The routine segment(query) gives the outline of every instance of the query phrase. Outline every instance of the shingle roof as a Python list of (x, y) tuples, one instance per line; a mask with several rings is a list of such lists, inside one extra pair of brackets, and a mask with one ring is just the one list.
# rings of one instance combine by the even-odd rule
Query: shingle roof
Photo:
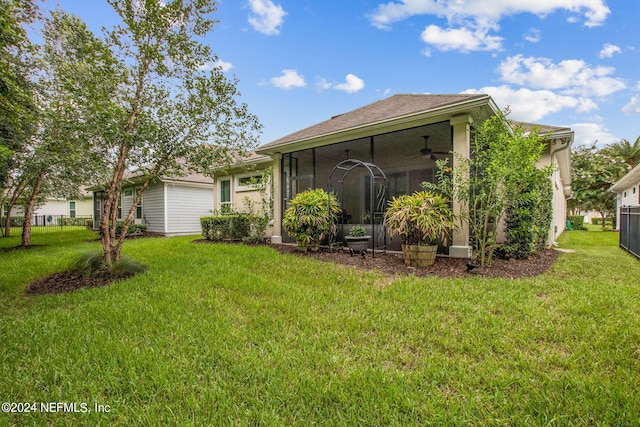
[(483, 94), (440, 94), (436, 95), (428, 94), (399, 94), (364, 106), (346, 113), (335, 116), (330, 119), (285, 136), (258, 148), (259, 153), (262, 149), (329, 134), (398, 118), (426, 112), (453, 105), (483, 98), (489, 98)]
[(568, 132), (572, 132), (572, 129), (568, 127), (553, 126), (540, 124), (529, 123), (525, 122), (513, 121), (513, 123), (517, 125), (521, 125), (524, 129), (529, 130), (535, 127), (539, 128), (539, 134), (543, 135), (548, 133), (552, 134)]

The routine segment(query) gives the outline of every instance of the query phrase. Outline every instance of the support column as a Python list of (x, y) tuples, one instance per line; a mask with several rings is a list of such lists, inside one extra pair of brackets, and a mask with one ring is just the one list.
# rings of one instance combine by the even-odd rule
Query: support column
[[(455, 153), (452, 167), (454, 176), (462, 170), (458, 156), (469, 159), (470, 156), (471, 142), (471, 125), (473, 121), (472, 117), (467, 114), (455, 116), (450, 119), (450, 123), (453, 129), (453, 152)], [(472, 258), (472, 248), (469, 241), (469, 226), (466, 219), (459, 229), (454, 232), (452, 241), (452, 245), (449, 249), (449, 256), (456, 258)], [(453, 200), (453, 209), (456, 214), (468, 216), (468, 209), (466, 203), (457, 200)]]
[(272, 232), (271, 243), (278, 244), (282, 243), (282, 206), (283, 202), (282, 195), (282, 171), (281, 167), (282, 163), (282, 154), (277, 153), (272, 156), (273, 162), (272, 176), (273, 186), (273, 228)]

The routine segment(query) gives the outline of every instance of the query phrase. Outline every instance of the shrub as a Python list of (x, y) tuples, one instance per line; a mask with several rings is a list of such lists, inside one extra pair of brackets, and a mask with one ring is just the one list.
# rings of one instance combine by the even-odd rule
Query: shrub
[(114, 279), (121, 279), (131, 277), (146, 271), (147, 267), (134, 261), (127, 257), (121, 257), (120, 261), (110, 266), (106, 262), (103, 253), (87, 253), (78, 257), (72, 266), (72, 269), (80, 273), (86, 278), (101, 278), (108, 277)]
[(445, 245), (456, 227), (457, 216), (451, 208), (449, 199), (441, 195), (423, 191), (417, 191), (412, 194), (407, 194), (395, 197), (389, 202), (389, 207), (384, 217), (384, 221), (390, 236), (400, 235), (404, 244), (413, 245), (436, 245), (440, 242)]
[[(9, 220), (10, 227), (22, 227), (24, 223), (24, 216), (11, 216)], [(4, 226), (4, 216), (3, 219), (2, 226)]]
[(351, 227), (350, 231), (349, 232), (349, 236), (356, 237), (364, 237), (366, 233), (366, 229), (364, 227), (356, 225), (356, 226)]
[(59, 217), (61, 218), (57, 218), (57, 225), (62, 226), (86, 226), (88, 220), (85, 218), (83, 218)]
[(506, 241), (502, 249), (503, 254), (507, 257), (512, 257), (518, 259), (523, 259), (543, 248), (546, 242), (552, 219), (552, 184), (545, 170), (532, 171), (530, 180), (522, 183), (517, 193), (512, 195), (506, 211)]
[(205, 239), (214, 241), (235, 240), (242, 240), (252, 236), (252, 223), (257, 216), (244, 214), (230, 214), (228, 215), (221, 215), (202, 217), (200, 218), (202, 234)]
[[(147, 231), (147, 226), (144, 224), (140, 224), (130, 223), (126, 235), (127, 237), (132, 236), (139, 236), (145, 234)], [(118, 237), (121, 234), (124, 227), (124, 222), (117, 222), (115, 232)]]
[(568, 216), (568, 219), (571, 223), (574, 230), (586, 230), (586, 228), (584, 225), (584, 216), (580, 215), (571, 215), (573, 216)]
[(341, 211), (340, 206), (338, 201), (333, 193), (328, 193), (322, 189), (311, 189), (299, 193), (289, 202), (289, 206), (283, 216), (282, 224), (290, 236), (294, 238), (302, 245), (307, 245), (318, 242), (324, 238), (332, 229)]

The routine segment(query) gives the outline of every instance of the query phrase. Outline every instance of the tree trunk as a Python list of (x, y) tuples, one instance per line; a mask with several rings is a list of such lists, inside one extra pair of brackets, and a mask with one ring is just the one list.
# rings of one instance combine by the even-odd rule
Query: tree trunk
[(16, 186), (16, 187), (9, 202), (7, 211), (7, 215), (4, 220), (5, 220), (4, 224), (5, 230), (4, 237), (10, 237), (10, 231), (11, 227), (10, 224), (11, 212), (23, 190), (24, 190), (24, 186), (19, 185)]
[(45, 175), (44, 171), (41, 171), (38, 175), (35, 183), (33, 189), (32, 193), (28, 201), (25, 212), (24, 219), (22, 235), (22, 246), (27, 247), (31, 245), (31, 233), (32, 219), (34, 211), (35, 202)]

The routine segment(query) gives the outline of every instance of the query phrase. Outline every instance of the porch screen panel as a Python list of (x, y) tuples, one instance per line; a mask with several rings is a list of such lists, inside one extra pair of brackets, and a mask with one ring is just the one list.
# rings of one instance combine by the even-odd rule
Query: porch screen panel
[[(452, 156), (448, 153), (452, 148), (452, 131), (448, 121), (375, 136), (374, 141), (374, 163), (382, 169), (387, 176), (387, 199), (421, 190), (421, 182), (434, 182), (436, 175), (436, 162), (424, 152), (425, 148), (429, 149), (438, 160), (448, 158), (451, 164)], [(425, 144), (425, 136), (428, 137)]]
[[(316, 186), (327, 190), (329, 175), (336, 165), (347, 159), (354, 159), (369, 163), (371, 159), (371, 147), (370, 138), (358, 139), (316, 148)], [(365, 196), (363, 192), (363, 182), (368, 179), (368, 173), (365, 169), (357, 168), (348, 174), (343, 185), (334, 188), (337, 197), (340, 202), (343, 213), (340, 221), (346, 224), (359, 224), (364, 223), (363, 218), (369, 209), (369, 205), (365, 203)]]

